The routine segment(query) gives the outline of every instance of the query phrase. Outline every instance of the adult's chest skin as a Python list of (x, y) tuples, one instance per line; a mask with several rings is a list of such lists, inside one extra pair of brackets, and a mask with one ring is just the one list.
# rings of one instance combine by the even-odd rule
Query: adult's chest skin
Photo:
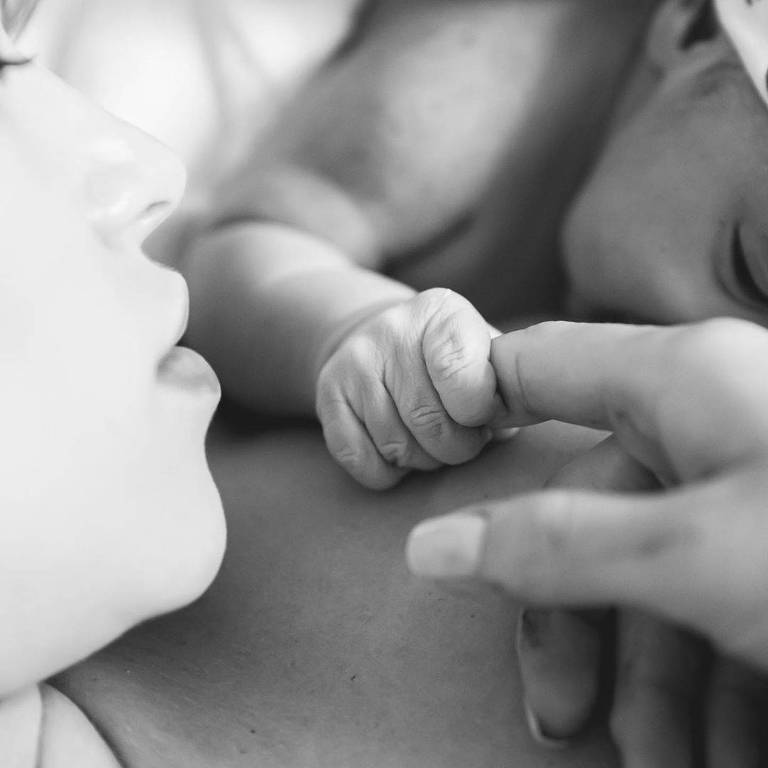
[[(488, 166), (475, 183), (479, 193), (459, 216), (415, 251), (391, 255), (388, 270), (393, 276), (420, 289), (442, 284), (466, 296), (490, 319), (499, 323), (514, 315), (559, 311), (562, 286), (559, 243), (563, 217), (600, 147), (618, 94), (645, 35), (645, 27), (656, 0), (630, 3), (589, 0), (541, 3), (522, 0), (507, 4), (517, 21), (497, 42), (492, 25), (486, 30), (473, 21), (478, 34), (484, 32), (488, 40), (470, 40), (467, 45), (501, 46), (482, 77), (488, 88), (462, 94), (457, 84), (457, 99), (482, 99), (489, 104), (483, 123), (477, 127), (477, 149), (466, 148), (461, 161), (456, 161), (456, 187), (467, 173), (475, 173), (480, 160)], [(473, 14), (472, 2), (457, 3), (466, 14)], [(457, 42), (459, 46), (461, 14), (456, 12)]]
[(309, 427), (235, 433), (219, 426), (210, 443), (210, 458), (228, 512), (229, 546), (222, 570), (210, 591), (193, 607), (142, 626), (90, 660), (58, 677), (54, 683), (90, 716), (124, 765), (141, 768), (357, 766), (445, 768), (471, 766), (615, 766), (612, 750), (600, 735), (588, 737), (578, 749), (557, 754), (542, 751), (525, 732), (513, 650), (514, 604), (496, 593), (477, 589), (447, 592), (407, 574), (402, 551), (407, 532), (416, 521), (467, 502), (537, 487), (577, 450), (596, 441), (595, 433), (551, 425), (532, 428), (514, 442), (494, 448), (472, 465), (410, 480), (391, 493), (375, 494), (359, 488), (329, 460), (319, 433)]

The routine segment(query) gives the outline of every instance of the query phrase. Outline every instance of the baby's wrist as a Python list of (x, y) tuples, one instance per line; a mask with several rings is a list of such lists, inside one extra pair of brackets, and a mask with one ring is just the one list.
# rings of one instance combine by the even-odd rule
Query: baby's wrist
[(364, 325), (380, 314), (391, 308), (409, 300), (408, 296), (385, 299), (360, 309), (345, 317), (330, 328), (323, 342), (318, 348), (314, 365), (315, 381), (316, 383), (322, 370), (335, 353), (347, 339)]

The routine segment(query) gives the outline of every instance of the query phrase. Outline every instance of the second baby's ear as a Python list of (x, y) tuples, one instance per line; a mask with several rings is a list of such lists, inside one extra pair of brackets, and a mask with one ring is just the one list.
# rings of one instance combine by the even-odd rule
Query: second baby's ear
[(651, 62), (665, 71), (674, 66), (696, 44), (716, 37), (719, 33), (719, 27), (714, 6), (714, 0), (662, 0), (655, 13), (649, 29), (646, 43), (647, 55)]

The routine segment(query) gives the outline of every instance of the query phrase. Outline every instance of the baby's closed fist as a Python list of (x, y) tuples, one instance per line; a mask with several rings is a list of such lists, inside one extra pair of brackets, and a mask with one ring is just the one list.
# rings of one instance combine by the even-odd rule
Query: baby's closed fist
[(377, 490), (392, 487), (411, 470), (429, 471), (444, 465), (458, 465), (476, 457), (493, 436), (488, 425), (503, 408), (496, 390), (496, 377), (489, 360), (491, 338), (495, 333), (469, 301), (447, 289), (431, 289), (377, 314), (354, 328), (341, 342), (322, 367), (317, 382), (316, 406), (328, 448), (335, 460), (363, 485)]

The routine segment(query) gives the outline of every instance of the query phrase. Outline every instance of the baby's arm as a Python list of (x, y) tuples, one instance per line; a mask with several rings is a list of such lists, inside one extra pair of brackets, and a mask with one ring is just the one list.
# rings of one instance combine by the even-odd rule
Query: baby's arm
[[(433, 0), (393, 0), (378, 5), (351, 45), (324, 69), (293, 104), (268, 139), (222, 193), (211, 225), (190, 246), (184, 266), (193, 296), (189, 338), (215, 364), (228, 394), (248, 406), (277, 413), (319, 413), (331, 451), (359, 480), (377, 486), (392, 484), (399, 469), (458, 463), (474, 456), (488, 437), (480, 427), (493, 414), (495, 381), (487, 360), (489, 329), (476, 312), (453, 293), (437, 301), (434, 293), (416, 296), (412, 290), (375, 272), (389, 256), (422, 247), (466, 218), (493, 177), (541, 75), (535, 65), (541, 44), (556, 42), (564, 20), (576, 14), (571, 2), (531, 3), (507, 0), (491, 3)], [(365, 412), (375, 397), (391, 400)]]
[(411, 298), (413, 291), (366, 270), (379, 267), (387, 255), (417, 247), (453, 225), (470, 210), (504, 150), (520, 94), (508, 87), (523, 54), (509, 40), (519, 24), (556, 24), (549, 2), (522, 12), (519, 2), (488, 3), (399, 0), (383, 3), (362, 29), (360, 41), (321, 72), (284, 116), (272, 134), (222, 195), (214, 228), (194, 244), (185, 264), (193, 295), (190, 340), (213, 360), (229, 393), (246, 404), (269, 411), (310, 413), (314, 405), (314, 384), (321, 358), (348, 326), (375, 310)]
[[(288, 248), (285, 264), (274, 262), (270, 282), (262, 281), (250, 301), (232, 302), (225, 294), (215, 298), (208, 331), (225, 347), (233, 343), (241, 350), (246, 374), (238, 378), (234, 357), (231, 382), (245, 390), (243, 400), (248, 404), (250, 380), (261, 372), (277, 388), (273, 398), (279, 409), (286, 402), (296, 409), (304, 403), (315, 406), (331, 454), (354, 478), (371, 488), (387, 488), (412, 469), (428, 470), (469, 461), (487, 444), (491, 432), (482, 428), (500, 408), (494, 374), (489, 362), (491, 329), (468, 301), (450, 291), (437, 289), (417, 294), (399, 283), (353, 265), (321, 241), (281, 225), (246, 224), (226, 228), (198, 244), (215, 252), (216, 259), (201, 262), (224, 271), (250, 265), (254, 247), (273, 255)], [(248, 337), (259, 339), (252, 346)]]

